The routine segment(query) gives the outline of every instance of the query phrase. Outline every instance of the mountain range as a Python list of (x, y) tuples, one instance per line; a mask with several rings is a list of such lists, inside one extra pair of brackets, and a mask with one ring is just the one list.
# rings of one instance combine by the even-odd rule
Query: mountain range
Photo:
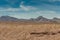
[(14, 22), (12, 21), (17, 22), (29, 22), (40, 23), (60, 23), (60, 18), (56, 18), (56, 17), (52, 19), (48, 19), (42, 16), (37, 17), (37, 18), (25, 19), (19, 19), (14, 17), (6, 16), (1, 16), (0, 19), (0, 21), (5, 21), (6, 22), (10, 21)]

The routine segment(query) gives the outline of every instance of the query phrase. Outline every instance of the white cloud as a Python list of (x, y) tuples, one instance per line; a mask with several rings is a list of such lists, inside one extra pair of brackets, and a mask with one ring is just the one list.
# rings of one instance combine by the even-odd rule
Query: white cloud
[(7, 11), (8, 13), (8, 11), (13, 12), (21, 10), (20, 8), (5, 8), (7, 9), (4, 8), (2, 9), (0, 9), (0, 13), (1, 12)]
[(60, 0), (50, 0), (48, 1), (53, 2), (60, 1)]
[(36, 11), (37, 14), (55, 14), (57, 12), (53, 11), (49, 11), (51, 10), (47, 11), (49, 10), (45, 10), (41, 11)]
[(28, 6), (20, 5), (21, 9), (26, 11), (35, 10), (37, 9), (31, 6)]
[(30, 6), (26, 6), (22, 4), (25, 2), (21, 2), (20, 8), (0, 8), (0, 12), (4, 12), (5, 11), (10, 12), (14, 12), (23, 11), (27, 11), (25, 12), (33, 10), (37, 10), (37, 8)]
[(24, 5), (24, 2), (21, 2), (20, 7), (22, 10), (28, 11), (32, 10), (36, 10), (37, 8), (30, 6), (28, 6)]
[(0, 7), (0, 12), (6, 12), (4, 11), (9, 12), (13, 12), (24, 11), (24, 12), (27, 11), (25, 12), (30, 11), (34, 10), (33, 11), (38, 9), (36, 8), (31, 6), (27, 6), (23, 4), (25, 3), (22, 1), (20, 5), (20, 8), (4, 8)]
[(38, 9), (35, 8), (30, 6), (21, 6), (21, 8), (3, 8), (1, 9), (0, 7), (0, 12), (21, 12), (22, 11), (27, 12), (33, 10), (33, 11)]

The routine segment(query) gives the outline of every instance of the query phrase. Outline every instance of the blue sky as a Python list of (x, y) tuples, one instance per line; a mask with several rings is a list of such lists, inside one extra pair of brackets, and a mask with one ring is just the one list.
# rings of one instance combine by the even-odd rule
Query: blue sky
[(18, 18), (25, 18), (23, 19), (35, 18), (39, 16), (43, 16), (47, 18), (51, 18), (56, 17), (60, 18), (60, 0), (0, 0), (0, 16), (10, 16)]

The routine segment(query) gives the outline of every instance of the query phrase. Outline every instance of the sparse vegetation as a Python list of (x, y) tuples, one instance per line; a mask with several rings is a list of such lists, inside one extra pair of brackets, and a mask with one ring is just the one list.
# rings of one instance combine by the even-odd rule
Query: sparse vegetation
[(26, 24), (14, 23), (16, 24), (12, 23), (6, 23), (0, 22), (0, 40), (60, 40), (60, 24), (56, 24), (52, 23), (53, 24), (49, 23), (51, 24), (44, 24), (46, 23), (42, 24)]

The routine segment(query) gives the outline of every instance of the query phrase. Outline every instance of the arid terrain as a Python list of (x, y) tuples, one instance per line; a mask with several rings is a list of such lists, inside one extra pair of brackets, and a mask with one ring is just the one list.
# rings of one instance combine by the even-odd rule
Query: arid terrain
[(42, 24), (44, 23), (36, 24), (27, 24), (13, 23), (14, 22), (8, 23), (4, 22), (0, 22), (0, 40), (60, 40), (60, 24), (52, 23), (48, 23), (44, 24), (46, 23)]

